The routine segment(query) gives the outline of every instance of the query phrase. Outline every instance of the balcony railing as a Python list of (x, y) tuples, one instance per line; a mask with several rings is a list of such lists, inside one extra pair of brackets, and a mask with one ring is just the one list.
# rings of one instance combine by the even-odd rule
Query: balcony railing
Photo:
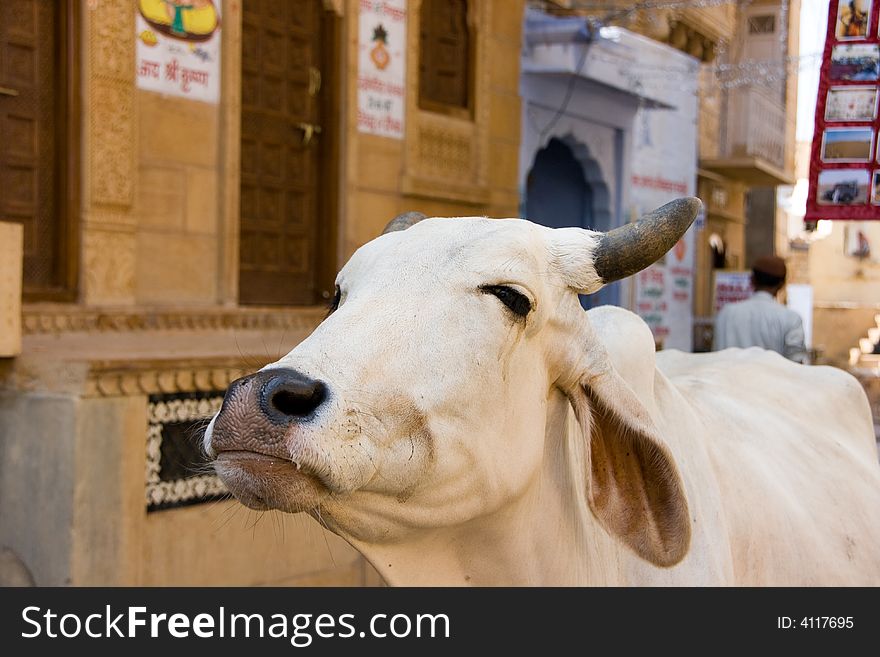
[(779, 168), (785, 168), (785, 141), (786, 131), (784, 106), (778, 101), (771, 98), (761, 89), (749, 86), (728, 91), (725, 120), (722, 124), (722, 130), (727, 129), (722, 142), (722, 157), (739, 157), (744, 156), (759, 157)]
[(773, 186), (792, 182), (792, 172), (787, 171), (785, 146), (787, 129), (784, 103), (760, 87), (747, 86), (728, 90), (722, 99), (718, 121), (719, 135), (717, 159), (703, 161), (703, 167), (737, 179), (751, 186)]

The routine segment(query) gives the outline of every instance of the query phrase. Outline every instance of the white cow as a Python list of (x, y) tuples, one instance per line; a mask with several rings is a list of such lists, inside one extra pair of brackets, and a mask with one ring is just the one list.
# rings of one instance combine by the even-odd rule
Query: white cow
[(281, 360), (233, 384), (204, 441), (226, 486), (248, 507), (312, 513), (363, 553), (390, 584), (412, 585), (880, 585), (880, 470), (867, 400), (856, 379), (837, 369), (796, 365), (774, 353), (754, 349), (695, 355), (673, 351), (655, 352), (651, 332), (635, 314), (609, 306), (583, 312), (576, 297), (645, 267), (674, 245), (694, 217), (700, 202), (684, 198), (607, 235), (573, 228), (551, 230), (523, 220), (453, 219), (395, 219), (390, 231), (359, 249), (339, 274), (332, 314), (303, 342)]

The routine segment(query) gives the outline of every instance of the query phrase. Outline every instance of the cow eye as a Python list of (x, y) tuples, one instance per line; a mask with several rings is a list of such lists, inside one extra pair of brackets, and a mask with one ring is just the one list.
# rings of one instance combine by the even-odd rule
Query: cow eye
[(329, 302), (327, 315), (328, 316), (338, 309), (341, 297), (341, 293), (340, 288), (336, 285), (334, 295), (330, 302)]
[(532, 307), (528, 297), (515, 289), (511, 287), (502, 285), (487, 285), (480, 288), (485, 293), (491, 294), (498, 298), (509, 310), (519, 317), (524, 318), (530, 311)]

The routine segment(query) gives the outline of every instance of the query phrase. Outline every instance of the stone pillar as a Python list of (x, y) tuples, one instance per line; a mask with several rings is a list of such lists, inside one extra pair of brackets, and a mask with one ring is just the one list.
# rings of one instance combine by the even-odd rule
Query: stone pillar
[(135, 3), (125, 0), (102, 0), (88, 3), (84, 18), (84, 41), (86, 48), (84, 83), (84, 175), (82, 296), (86, 305), (130, 305), (134, 303), (135, 241), (135, 221), (132, 211), (135, 190), (136, 154), (135, 55)]
[(21, 309), (22, 287), (23, 236), (23, 228), (21, 224), (0, 221), (0, 358), (18, 355), (21, 351)]
[(7, 545), (18, 555), (39, 586), (90, 585), (132, 585), (138, 582), (139, 531), (143, 524), (143, 466), (146, 397), (142, 396), (84, 398), (65, 392), (54, 393), (36, 391), (0, 394), (0, 545)]
[(21, 394), (4, 392), (0, 397), (0, 520), (0, 544), (7, 546), (17, 553), (39, 586), (62, 586), (72, 583), (70, 558), (73, 538), (72, 505), (75, 471), (71, 464), (74, 460), (74, 435), (70, 428), (75, 424), (77, 399), (65, 394), (39, 393)]

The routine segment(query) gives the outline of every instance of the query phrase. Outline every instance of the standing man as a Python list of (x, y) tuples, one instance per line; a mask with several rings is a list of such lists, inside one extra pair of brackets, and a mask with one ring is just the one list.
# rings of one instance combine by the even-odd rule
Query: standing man
[(773, 350), (791, 360), (801, 363), (808, 363), (802, 320), (799, 315), (776, 301), (776, 296), (784, 286), (787, 271), (784, 260), (774, 255), (765, 255), (756, 259), (752, 269), (752, 285), (755, 292), (750, 299), (724, 306), (716, 317), (713, 350), (719, 350), (731, 347), (745, 348), (755, 346)]

